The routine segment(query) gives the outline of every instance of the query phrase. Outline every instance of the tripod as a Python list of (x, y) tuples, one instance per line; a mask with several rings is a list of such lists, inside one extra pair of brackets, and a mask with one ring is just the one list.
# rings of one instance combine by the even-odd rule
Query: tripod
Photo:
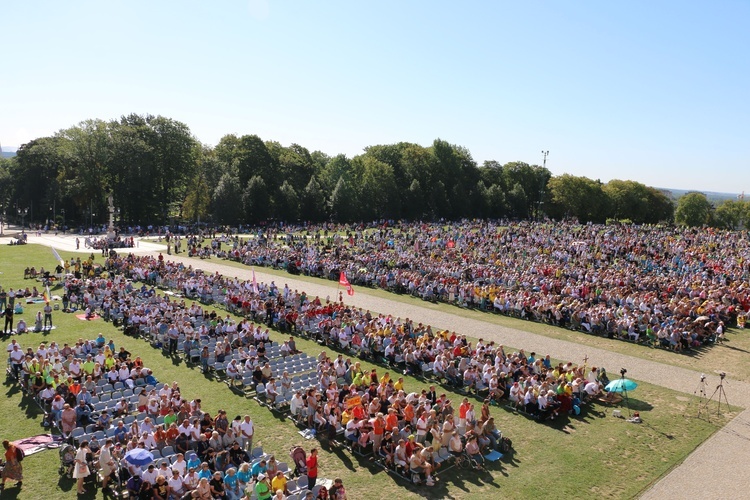
[(727, 398), (726, 393), (723, 386), (725, 375), (724, 373), (720, 373), (720, 381), (715, 390), (709, 399), (705, 402), (703, 406), (703, 410), (705, 410), (708, 416), (708, 405), (714, 400), (715, 396), (718, 403), (717, 412), (717, 416), (721, 416), (722, 399), (728, 411), (729, 405)]
[(701, 413), (704, 409), (704, 403), (707, 398), (706, 383), (706, 379), (705, 375), (701, 375), (700, 381), (693, 394), (699, 396), (698, 407), (698, 412), (697, 416), (700, 417)]
[(632, 417), (629, 401), (628, 392), (625, 383), (625, 373), (621, 371), (621, 384), (620, 386), (624, 401), (628, 410), (628, 417)]

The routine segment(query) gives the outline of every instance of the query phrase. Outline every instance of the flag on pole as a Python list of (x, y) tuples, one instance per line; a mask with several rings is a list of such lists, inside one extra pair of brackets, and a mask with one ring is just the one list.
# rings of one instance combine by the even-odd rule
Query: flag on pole
[(50, 292), (49, 285), (47, 285), (43, 294), (43, 298), (46, 304), (50, 302), (51, 293)]
[(62, 266), (64, 263), (64, 261), (56, 250), (55, 248), (50, 246), (50, 248), (57, 262), (59, 262)]
[(352, 296), (354, 295), (354, 291), (352, 286), (349, 282), (344, 272), (341, 272), (340, 275), (339, 284), (345, 288), (347, 292), (347, 295)]
[(256, 279), (255, 272), (253, 269), (252, 276), (252, 289), (255, 294), (259, 294), (259, 288)]

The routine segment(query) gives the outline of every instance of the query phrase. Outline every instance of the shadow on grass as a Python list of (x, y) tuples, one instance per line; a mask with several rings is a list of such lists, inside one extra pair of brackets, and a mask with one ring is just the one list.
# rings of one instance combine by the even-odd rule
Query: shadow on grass
[(351, 456), (347, 452), (346, 448), (342, 445), (331, 445), (331, 443), (325, 443), (321, 442), (321, 448), (332, 454), (336, 456), (347, 469), (353, 472), (357, 472), (357, 467), (355, 467), (354, 463), (351, 459)]
[(729, 345), (726, 342), (722, 344), (722, 346), (728, 349), (745, 353), (749, 353), (750, 351), (740, 348)]
[[(22, 393), (21, 399), (18, 407), (24, 410), (27, 418), (34, 419), (38, 416), (44, 414), (43, 410), (38, 405), (34, 400), (34, 399), (25, 393)], [(6, 397), (10, 398), (22, 392), (20, 386), (12, 381), (6, 379), (4, 385), (9, 388), (6, 392)]]

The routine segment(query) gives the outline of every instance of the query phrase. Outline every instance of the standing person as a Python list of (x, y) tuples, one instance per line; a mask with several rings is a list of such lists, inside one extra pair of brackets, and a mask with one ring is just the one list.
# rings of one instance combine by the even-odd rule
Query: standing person
[(21, 463), (18, 459), (19, 451), (16, 446), (4, 439), (3, 446), (5, 449), (5, 466), (2, 472), (2, 482), (0, 486), (0, 490), (4, 489), (6, 480), (9, 479), (16, 481), (16, 486), (21, 489), (23, 477), (23, 468)]
[(178, 341), (179, 337), (179, 331), (175, 323), (172, 323), (169, 328), (167, 334), (169, 341), (169, 348), (168, 350), (170, 355), (174, 355), (177, 354)]
[(254, 430), (254, 426), (252, 421), (249, 415), (245, 415), (244, 419), (239, 426), (241, 431), (241, 435), (243, 440), (243, 448), (247, 451), (251, 451), (252, 449)]
[(3, 331), (4, 334), (8, 334), (12, 333), (13, 325), (13, 319), (14, 311), (13, 306), (9, 304), (5, 309), (3, 313), (5, 320)]
[(83, 441), (80, 445), (75, 457), (75, 466), (72, 478), (77, 479), (77, 493), (80, 495), (86, 492), (83, 486), (84, 479), (91, 474), (88, 466), (87, 455), (90, 451), (88, 444), (88, 441)]
[(309, 481), (308, 487), (311, 491), (314, 487), (318, 476), (318, 456), (317, 458), (318, 451), (315, 447), (310, 451), (310, 455), (307, 459), (307, 467), (308, 471), (307, 473)]
[(113, 444), (113, 439), (108, 438), (101, 450), (99, 456), (99, 461), (102, 478), (102, 490), (104, 490), (108, 487), (108, 483), (112, 474), (115, 470), (115, 463), (111, 451)]
[(44, 312), (44, 325), (43, 325), (46, 330), (47, 326), (47, 322), (49, 321), (49, 326), (51, 330), (52, 326), (52, 310), (53, 310), (49, 302), (50, 301), (47, 301), (43, 310)]

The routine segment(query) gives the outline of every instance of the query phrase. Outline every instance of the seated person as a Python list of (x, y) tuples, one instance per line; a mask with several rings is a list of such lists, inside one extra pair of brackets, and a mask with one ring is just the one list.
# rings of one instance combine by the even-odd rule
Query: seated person
[(28, 332), (27, 325), (24, 319), (20, 319), (18, 323), (17, 322), (16, 333), (19, 334), (26, 333)]
[(95, 424), (97, 430), (102, 431), (106, 431), (111, 425), (111, 417), (106, 409), (101, 411), (101, 413)]
[(244, 462), (249, 462), (249, 457), (247, 452), (242, 449), (237, 442), (234, 442), (232, 446), (229, 451), (230, 461), (234, 466), (238, 467)]
[(474, 467), (477, 469), (481, 469), (484, 462), (484, 458), (481, 454), (479, 444), (478, 444), (476, 435), (471, 435), (468, 439), (465, 448), (465, 450), (469, 456), (475, 463)]

